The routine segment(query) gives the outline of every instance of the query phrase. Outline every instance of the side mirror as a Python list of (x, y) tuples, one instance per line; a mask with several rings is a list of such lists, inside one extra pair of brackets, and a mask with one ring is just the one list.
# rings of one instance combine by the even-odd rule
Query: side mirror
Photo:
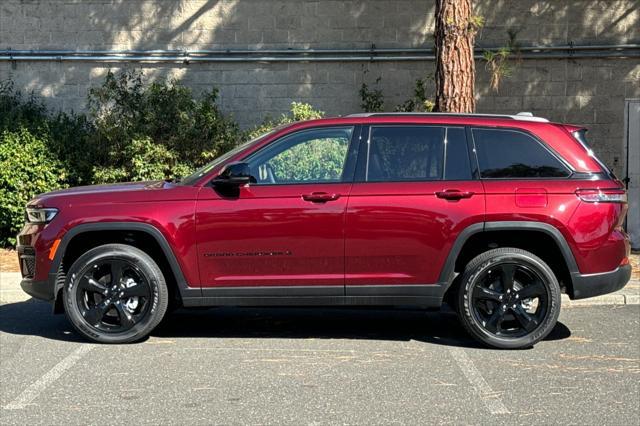
[(221, 185), (242, 186), (251, 183), (257, 183), (256, 179), (251, 175), (250, 166), (246, 163), (239, 162), (237, 163), (233, 163), (226, 165), (219, 175), (213, 180), (213, 184), (217, 185)]

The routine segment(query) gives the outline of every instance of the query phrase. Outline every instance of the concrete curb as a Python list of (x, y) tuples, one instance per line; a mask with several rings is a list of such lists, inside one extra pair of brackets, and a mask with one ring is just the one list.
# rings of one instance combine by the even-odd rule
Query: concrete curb
[[(578, 300), (570, 300), (567, 295), (563, 294), (561, 303), (563, 307), (574, 307), (604, 305), (636, 305), (640, 304), (640, 281), (634, 280), (628, 283), (626, 287), (619, 291), (614, 293), (586, 299)], [(19, 284), (21, 279), (20, 273), (0, 272), (0, 304), (23, 302), (31, 299), (31, 297), (22, 291)]]

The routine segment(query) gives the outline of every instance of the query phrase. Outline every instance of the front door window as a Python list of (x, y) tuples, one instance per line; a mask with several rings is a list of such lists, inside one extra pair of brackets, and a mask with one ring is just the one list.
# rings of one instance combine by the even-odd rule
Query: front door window
[(343, 172), (353, 128), (337, 128), (317, 129), (300, 132), (284, 138), (263, 150), (254, 156), (248, 161), (258, 185), (270, 184), (274, 185), (316, 183), (336, 183), (342, 181)]

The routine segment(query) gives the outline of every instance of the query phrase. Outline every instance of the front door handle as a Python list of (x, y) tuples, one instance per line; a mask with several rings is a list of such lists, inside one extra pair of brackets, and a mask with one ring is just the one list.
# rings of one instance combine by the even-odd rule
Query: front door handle
[(334, 201), (340, 198), (340, 194), (332, 194), (324, 192), (314, 192), (310, 194), (302, 194), (302, 198), (306, 201), (317, 203), (324, 203), (330, 201)]
[(440, 191), (436, 192), (436, 196), (443, 199), (450, 200), (457, 200), (471, 198), (475, 193), (471, 191), (462, 191), (455, 189), (446, 189), (448, 190)]

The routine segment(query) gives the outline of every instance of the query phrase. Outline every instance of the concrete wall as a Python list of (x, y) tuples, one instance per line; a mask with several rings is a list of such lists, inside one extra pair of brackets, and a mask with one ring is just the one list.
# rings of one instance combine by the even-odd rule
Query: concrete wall
[[(432, 47), (434, 0), (313, 1), (307, 0), (1, 0), (0, 5), (0, 49), (156, 49), (281, 48), (293, 47), (328, 48), (385, 47)], [(360, 111), (358, 90), (362, 81), (372, 82), (379, 76), (389, 110), (410, 96), (415, 80), (433, 73), (433, 62), (349, 63), (273, 63), (136, 65), (150, 78), (177, 77), (198, 91), (214, 86), (220, 88), (222, 108), (247, 126), (287, 110), (292, 100), (306, 101), (332, 115)], [(511, 113), (526, 110), (560, 121), (589, 125), (596, 150), (618, 171), (622, 170), (624, 98), (640, 98), (640, 62), (637, 58), (609, 60), (523, 60), (497, 93), (489, 89), (489, 74), (478, 61), (477, 90), (479, 112)], [(612, 1), (584, 0), (475, 0), (475, 11), (487, 21), (478, 36), (478, 44), (484, 46), (504, 46), (509, 28), (518, 30), (517, 40), (523, 44), (595, 44), (640, 42), (640, 2), (636, 0)], [(114, 64), (37, 62), (11, 64), (0, 61), (0, 80), (12, 78), (21, 89), (43, 96), (52, 107), (78, 111), (84, 108), (87, 88), (100, 83), (108, 69), (118, 69)]]

